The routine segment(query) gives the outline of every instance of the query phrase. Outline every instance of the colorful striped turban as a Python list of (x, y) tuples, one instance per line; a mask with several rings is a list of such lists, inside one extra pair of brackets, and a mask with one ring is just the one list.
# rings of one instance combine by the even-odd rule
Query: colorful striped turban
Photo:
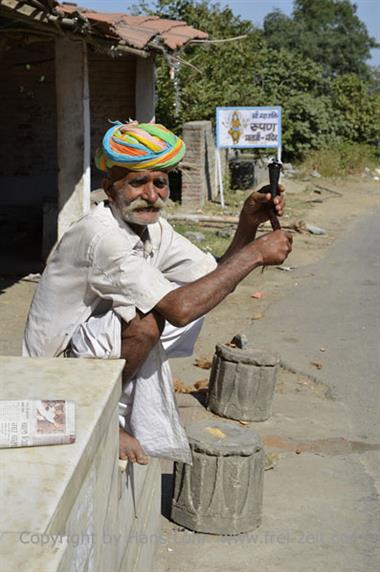
[(185, 152), (185, 144), (180, 138), (163, 126), (158, 124), (132, 122), (125, 124), (118, 122), (106, 132), (101, 147), (96, 153), (95, 164), (102, 171), (106, 171), (114, 166), (122, 167), (133, 171), (150, 170), (162, 170), (174, 167), (182, 160)]

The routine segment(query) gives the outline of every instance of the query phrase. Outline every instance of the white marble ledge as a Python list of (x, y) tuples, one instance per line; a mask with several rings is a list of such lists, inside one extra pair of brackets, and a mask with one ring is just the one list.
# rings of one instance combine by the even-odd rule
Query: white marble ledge
[[(76, 402), (76, 440), (74, 444), (8, 449), (0, 449), (0, 531), (19, 534), (23, 531), (45, 532), (59, 504), (60, 510), (69, 513), (77, 487), (86, 474), (97, 450), (100, 441), (114, 414), (121, 391), (121, 374), (124, 364), (124, 360), (108, 360), (0, 357), (0, 399), (70, 399)], [(115, 449), (115, 463), (117, 458), (117, 453)]]
[(41, 534), (32, 534), (24, 532), (20, 534), (8, 533), (1, 533), (0, 540), (0, 570), (3, 572), (21, 572), (26, 569), (30, 572), (63, 572), (68, 570), (69, 566), (66, 558), (68, 542), (66, 537), (62, 536), (49, 536)]

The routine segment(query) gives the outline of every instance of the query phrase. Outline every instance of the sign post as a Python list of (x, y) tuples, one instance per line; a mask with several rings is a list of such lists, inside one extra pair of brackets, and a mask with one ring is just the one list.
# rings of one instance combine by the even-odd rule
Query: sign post
[(216, 151), (216, 163), (217, 179), (219, 184), (220, 196), (220, 200), (222, 208), (224, 208), (225, 204), (224, 199), (223, 176), (222, 171), (220, 153), (219, 148), (217, 148)]
[(243, 149), (244, 148), (269, 148), (276, 149), (277, 162), (281, 164), (282, 138), (281, 122), (282, 112), (281, 107), (276, 106), (274, 107), (216, 107), (216, 116), (217, 169), (222, 208), (224, 205), (224, 199), (223, 184), (220, 160), (220, 149), (225, 148)]

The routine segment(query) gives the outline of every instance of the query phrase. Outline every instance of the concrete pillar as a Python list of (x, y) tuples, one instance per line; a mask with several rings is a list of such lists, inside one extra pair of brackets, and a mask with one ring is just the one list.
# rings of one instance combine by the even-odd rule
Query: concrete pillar
[(264, 421), (272, 415), (272, 404), (279, 362), (279, 356), (263, 350), (246, 350), (236, 349), (217, 344), (210, 376), (209, 389), (209, 409), (215, 414), (232, 419), (243, 421)]
[(140, 122), (155, 122), (155, 66), (153, 58), (142, 58), (136, 57), (136, 78), (135, 101), (136, 119)]
[(76, 41), (71, 41), (65, 38), (57, 38), (55, 46), (57, 109), (57, 122), (58, 142), (57, 146), (59, 171), (58, 178), (58, 239), (67, 230), (69, 226), (90, 209), (90, 121), (87, 47), (84, 42)]
[(221, 420), (214, 420), (207, 418), (188, 427), (187, 432), (192, 453), (193, 465), (175, 463), (175, 481), (171, 517), (174, 522), (197, 532), (232, 535), (252, 531), (261, 524), (263, 488), (264, 454), (259, 435), (252, 429)]

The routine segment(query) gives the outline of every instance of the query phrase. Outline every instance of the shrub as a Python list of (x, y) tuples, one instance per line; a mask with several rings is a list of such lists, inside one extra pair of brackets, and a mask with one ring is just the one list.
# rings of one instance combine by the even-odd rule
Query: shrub
[(366, 167), (371, 168), (375, 167), (378, 163), (374, 148), (367, 145), (348, 142), (342, 142), (335, 145), (311, 152), (301, 166), (301, 170), (308, 173), (312, 170), (317, 170), (323, 177), (337, 177), (349, 175), (361, 174)]

